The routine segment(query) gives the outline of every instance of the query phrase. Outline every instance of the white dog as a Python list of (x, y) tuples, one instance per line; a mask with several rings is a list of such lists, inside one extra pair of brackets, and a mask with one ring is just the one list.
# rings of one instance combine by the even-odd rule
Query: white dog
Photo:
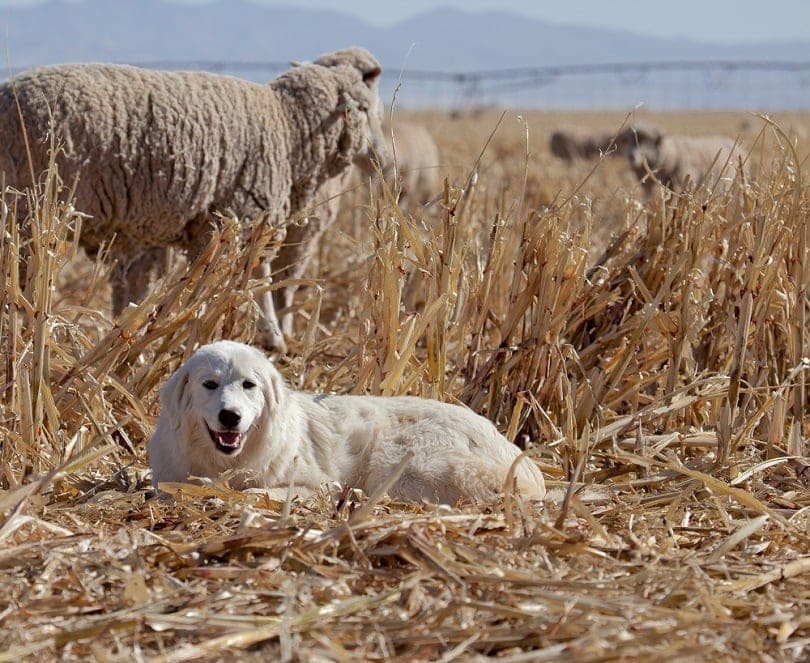
[[(232, 341), (222, 341), (203, 346), (173, 375), (160, 392), (162, 409), (157, 428), (148, 446), (155, 488), (162, 482), (184, 481), (191, 476), (212, 478), (227, 470), (238, 470), (243, 476), (237, 487), (257, 486), (272, 489), (293, 486), (314, 490), (325, 482), (335, 481), (373, 493), (403, 462), (409, 451), (414, 454), (388, 492), (395, 499), (453, 504), (460, 500), (488, 500), (502, 490), (511, 465), (521, 451), (498, 432), (493, 423), (464, 407), (416, 397), (383, 397), (300, 393), (288, 388), (270, 360), (256, 348)], [(515, 476), (520, 493), (538, 499), (546, 495), (543, 475), (533, 462), (523, 457), (516, 465)]]

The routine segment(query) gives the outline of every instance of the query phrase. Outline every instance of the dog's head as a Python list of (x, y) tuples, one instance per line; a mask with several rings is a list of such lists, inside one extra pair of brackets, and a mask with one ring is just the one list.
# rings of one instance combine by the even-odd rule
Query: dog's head
[(241, 453), (250, 432), (259, 425), (260, 419), (279, 409), (284, 391), (283, 380), (268, 358), (258, 350), (245, 344), (229, 341), (221, 341), (200, 347), (160, 390), (162, 417), (167, 417), (172, 428), (182, 432), (187, 438), (211, 444), (213, 449), (226, 456), (236, 456)]

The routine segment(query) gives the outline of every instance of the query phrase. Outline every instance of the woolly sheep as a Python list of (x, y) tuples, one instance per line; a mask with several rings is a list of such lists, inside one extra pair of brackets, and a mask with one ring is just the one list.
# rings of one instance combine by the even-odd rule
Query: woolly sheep
[[(163, 72), (118, 65), (94, 64), (59, 65), (35, 69), (0, 86), (0, 169), (9, 184), (22, 188), (46, 167), (52, 113), (55, 133), (65, 145), (57, 160), (63, 180), (70, 184), (77, 180), (76, 208), (92, 216), (83, 223), (81, 243), (91, 256), (109, 241), (116, 264), (111, 277), (113, 314), (117, 316), (130, 300), (140, 301), (148, 288), (148, 270), (168, 247), (179, 247), (193, 257), (205, 246), (217, 210), (280, 226), (303, 211), (325, 183), (347, 171), (353, 162), (386, 153), (381, 124), (382, 107), (376, 86), (382, 68), (371, 53), (355, 46), (294, 67), (266, 85), (204, 72)], [(270, 347), (285, 348), (269, 293), (258, 302), (263, 313), (261, 342)], [(267, 259), (260, 264), (259, 275), (270, 277), (270, 266)], [(23, 118), (27, 141), (23, 140), (19, 117)], [(31, 165), (25, 147), (30, 145)]]
[[(383, 125), (383, 130), (387, 139), (388, 155), (390, 159), (383, 172), (386, 179), (399, 186), (399, 200), (401, 204), (412, 205), (423, 205), (437, 195), (440, 185), (438, 166), (439, 162), (439, 152), (435, 141), (428, 130), (422, 125), (397, 119), (393, 124), (387, 121)], [(392, 182), (395, 172), (398, 177), (398, 182)]]
[(720, 176), (719, 189), (726, 189), (737, 174), (744, 151), (733, 139), (721, 136), (690, 137), (677, 135), (667, 135), (654, 128), (643, 126), (630, 126), (621, 131), (615, 139), (619, 152), (626, 157), (634, 173), (649, 193), (658, 181), (674, 191), (682, 191), (690, 187), (697, 188), (703, 185), (714, 186)]
[(562, 160), (570, 162), (576, 159), (593, 159), (597, 158), (608, 149), (613, 138), (613, 134), (593, 134), (570, 130), (557, 130), (550, 136), (550, 149), (553, 155)]

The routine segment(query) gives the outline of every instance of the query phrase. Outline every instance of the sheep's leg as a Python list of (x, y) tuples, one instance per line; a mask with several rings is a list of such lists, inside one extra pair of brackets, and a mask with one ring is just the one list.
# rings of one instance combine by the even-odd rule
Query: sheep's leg
[[(285, 240), (273, 261), (274, 268), (281, 279), (299, 279), (305, 272), (306, 268), (314, 253), (323, 230), (330, 224), (337, 214), (336, 203), (331, 206), (327, 205), (321, 212), (321, 216), (315, 216), (305, 217), (302, 221), (287, 228)], [(298, 289), (298, 285), (290, 285), (273, 292), (273, 300), (277, 309), (285, 311), (281, 319), (281, 328), (284, 333), (290, 336), (293, 332), (293, 307), (295, 294)]]
[[(261, 314), (258, 324), (257, 342), (267, 349), (286, 353), (286, 346), (273, 302), (273, 297), (271, 291), (266, 291), (259, 296), (257, 301)], [(211, 231), (213, 227), (210, 217), (205, 214), (194, 218), (187, 226), (185, 231), (186, 239), (183, 245), (190, 263), (196, 260), (205, 249), (211, 237)], [(270, 262), (263, 259), (253, 271), (253, 277), (268, 283), (272, 281)]]
[(167, 249), (163, 247), (152, 247), (118, 255), (110, 277), (110, 281), (112, 292), (112, 316), (117, 318), (130, 303), (140, 304), (149, 293), (156, 279), (164, 275), (167, 262)]
[[(320, 238), (325, 230), (334, 223), (340, 208), (340, 198), (348, 185), (349, 173), (329, 180), (319, 192), (319, 200), (313, 205), (310, 213), (287, 227), (285, 239), (273, 261), (274, 270), (284, 279), (298, 279), (304, 274), (308, 265), (316, 251)], [(293, 335), (293, 312), (294, 298), (299, 286), (291, 285), (273, 292), (273, 298), (277, 310), (285, 311), (281, 319), (281, 328), (284, 334)]]
[(294, 302), (294, 296), (298, 286), (288, 286), (273, 292), (273, 298), (274, 310), (282, 310), (284, 311), (279, 320), (281, 330), (284, 335), (291, 336), (293, 332), (293, 314), (291, 310)]
[[(286, 343), (276, 314), (271, 291), (265, 291), (258, 297), (258, 304), (262, 315), (258, 324), (258, 341), (268, 349), (286, 353)], [(272, 280), (270, 263), (262, 259), (254, 272), (254, 276), (268, 283)]]
[[(305, 239), (302, 233), (293, 232), (298, 228), (289, 229), (285, 243), (280, 247), (277, 255), (273, 261), (274, 268), (282, 279), (297, 278), (302, 274), (308, 258), (308, 252), (304, 250), (304, 243)], [(285, 311), (280, 319), (280, 325), (282, 332), (286, 335), (293, 335), (293, 314), (292, 309), (297, 286), (288, 286), (271, 292), (275, 311)]]

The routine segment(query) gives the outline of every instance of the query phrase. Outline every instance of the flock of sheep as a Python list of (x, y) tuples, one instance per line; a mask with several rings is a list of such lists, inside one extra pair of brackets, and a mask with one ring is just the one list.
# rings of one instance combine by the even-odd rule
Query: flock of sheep
[[(377, 87), (381, 65), (367, 50), (355, 47), (322, 56), (311, 63), (297, 64), (267, 85), (202, 72), (160, 72), (125, 66), (96, 64), (52, 66), (33, 70), (0, 86), (0, 169), (7, 183), (19, 189), (28, 186), (48, 165), (51, 134), (62, 142), (57, 161), (63, 181), (75, 187), (76, 208), (88, 215), (79, 240), (91, 257), (104, 246), (115, 264), (111, 273), (112, 311), (115, 317), (131, 302), (140, 302), (166, 263), (166, 249), (173, 247), (194, 258), (206, 244), (218, 212), (286, 229), (286, 238), (273, 260), (273, 272), (285, 279), (300, 277), (320, 236), (335, 216), (352, 171), (384, 175), (400, 193), (400, 202), (423, 203), (439, 193), (438, 150), (429, 132), (421, 126), (400, 122), (393, 127), (383, 123), (383, 107)], [(648, 191), (658, 182), (679, 191), (725, 168), (726, 180), (733, 176), (742, 150), (729, 138), (665, 136), (653, 128), (632, 126), (616, 134), (586, 135), (561, 130), (551, 135), (551, 152), (566, 161), (609, 154), (624, 156)], [(285, 349), (284, 334), (291, 333), (294, 286), (261, 296), (260, 343), (269, 348)], [(259, 278), (271, 279), (270, 261), (263, 261), (257, 268)], [(289, 312), (279, 322), (276, 309)], [(307, 217), (307, 223), (289, 223)]]
[(746, 152), (737, 141), (723, 136), (707, 136), (695, 137), (665, 134), (655, 128), (643, 125), (630, 125), (615, 134), (606, 133), (594, 135), (573, 130), (555, 131), (550, 138), (550, 149), (555, 156), (568, 162), (578, 159), (594, 159), (604, 155), (624, 157), (648, 194), (659, 184), (675, 191), (683, 191), (691, 187), (708, 186), (712, 188), (725, 189), (743, 169)]

